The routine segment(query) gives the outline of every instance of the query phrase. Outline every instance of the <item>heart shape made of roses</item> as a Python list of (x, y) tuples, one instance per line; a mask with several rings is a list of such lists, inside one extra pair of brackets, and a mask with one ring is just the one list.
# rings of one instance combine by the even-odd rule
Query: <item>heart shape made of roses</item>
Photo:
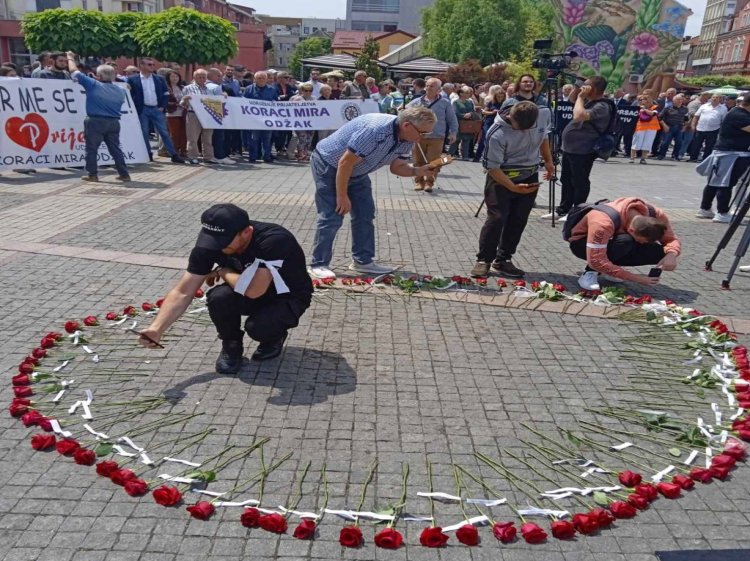
[(28, 113), (25, 118), (17, 117), (12, 117), (7, 120), (5, 126), (5, 132), (8, 137), (18, 145), (37, 152), (41, 152), (47, 141), (49, 136), (49, 127), (45, 119), (40, 115), (36, 113)]

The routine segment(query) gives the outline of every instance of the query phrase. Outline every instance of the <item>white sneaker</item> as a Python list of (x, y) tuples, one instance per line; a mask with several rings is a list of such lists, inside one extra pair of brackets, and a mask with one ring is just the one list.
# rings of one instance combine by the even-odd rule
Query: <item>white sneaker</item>
[(586, 271), (578, 278), (578, 283), (581, 288), (585, 290), (592, 291), (600, 290), (600, 286), (598, 282), (598, 273), (595, 271)]
[(622, 279), (608, 275), (601, 275), (601, 278), (611, 283), (616, 284), (620, 284), (624, 282)]
[(710, 210), (699, 209), (696, 213), (696, 218), (711, 219), (715, 217), (714, 213)]
[(730, 223), (732, 219), (732, 215), (729, 213), (717, 213), (713, 218), (712, 222), (719, 223)]
[(219, 163), (219, 161), (215, 159), (208, 159), (204, 158), (203, 161), (204, 164), (208, 164), (215, 165)]
[(336, 278), (335, 272), (326, 267), (319, 266), (315, 267), (308, 267), (307, 271), (310, 277), (316, 279)]
[(548, 220), (554, 217), (556, 220), (559, 216), (555, 213), (547, 213), (545, 214), (540, 216), (540, 219), (544, 219)]
[(236, 163), (237, 162), (233, 159), (228, 157), (224, 157), (226, 158), (218, 159), (218, 162), (221, 164), (231, 165)]
[(567, 215), (562, 215), (564, 216), (560, 216), (557, 220), (558, 223), (561, 223), (566, 222), (567, 218)]
[(396, 268), (389, 266), (379, 264), (374, 261), (370, 263), (366, 264), (362, 264), (355, 261), (352, 261), (348, 268), (351, 270), (362, 273), (367, 273), (377, 275), (387, 274), (393, 272)]
[(742, 272), (750, 272), (750, 265), (746, 265), (744, 266), (740, 266), (739, 269)]

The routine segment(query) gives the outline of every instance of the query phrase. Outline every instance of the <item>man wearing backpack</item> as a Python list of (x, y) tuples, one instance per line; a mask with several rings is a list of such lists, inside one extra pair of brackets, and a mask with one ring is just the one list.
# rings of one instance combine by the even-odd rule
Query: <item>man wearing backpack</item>
[(576, 206), (571, 212), (563, 230), (563, 237), (569, 242), (572, 253), (577, 257), (587, 261), (586, 269), (579, 279), (579, 286), (585, 290), (599, 290), (598, 274), (605, 274), (612, 279), (631, 281), (650, 286), (658, 285), (659, 277), (632, 273), (622, 268), (631, 266), (651, 265), (664, 271), (671, 271), (676, 268), (681, 246), (671, 227), (667, 215), (661, 210), (635, 197), (626, 197), (611, 201), (601, 201), (597, 204)]
[(586, 80), (583, 86), (571, 94), (571, 100), (575, 100), (572, 120), (565, 128), (562, 134), (562, 143), (561, 198), (559, 206), (554, 210), (562, 222), (573, 206), (584, 203), (588, 198), (590, 191), (590, 174), (597, 155), (595, 148), (601, 137), (609, 131), (616, 116), (616, 108), (611, 100), (603, 98), (608, 82), (599, 75)]

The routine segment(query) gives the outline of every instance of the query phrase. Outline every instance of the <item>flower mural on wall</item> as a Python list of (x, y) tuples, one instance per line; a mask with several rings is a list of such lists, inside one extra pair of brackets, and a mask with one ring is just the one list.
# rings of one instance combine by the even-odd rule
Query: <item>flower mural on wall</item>
[(636, 53), (649, 54), (656, 52), (660, 47), (659, 41), (657, 37), (648, 32), (642, 32), (633, 37), (630, 43), (630, 49)]

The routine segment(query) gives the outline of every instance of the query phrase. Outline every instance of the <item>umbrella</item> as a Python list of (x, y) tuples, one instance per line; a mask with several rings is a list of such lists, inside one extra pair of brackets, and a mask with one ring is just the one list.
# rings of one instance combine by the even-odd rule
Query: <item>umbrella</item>
[(743, 92), (737, 89), (730, 85), (725, 85), (716, 89), (710, 90), (707, 92), (713, 95), (732, 96), (737, 96), (743, 94)]

